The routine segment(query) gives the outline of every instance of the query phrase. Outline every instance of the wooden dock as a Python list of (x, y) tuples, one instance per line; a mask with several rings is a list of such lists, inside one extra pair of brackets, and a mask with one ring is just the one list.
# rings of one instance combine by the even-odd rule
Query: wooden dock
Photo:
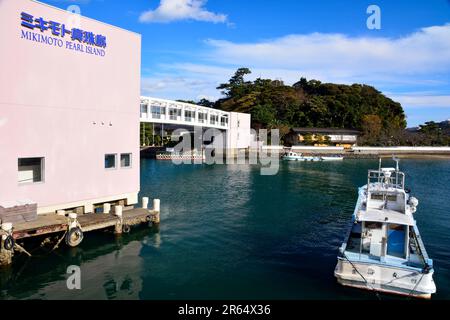
[(160, 215), (159, 211), (151, 210), (140, 208), (133, 208), (116, 214), (109, 213), (107, 214), (93, 213), (82, 215), (72, 215), (64, 216), (55, 214), (39, 215), (35, 221), (16, 223), (11, 231), (0, 230), (1, 245), (0, 250), (0, 266), (8, 265), (12, 263), (12, 258), (15, 251), (27, 253), (26, 249), (18, 245), (16, 241), (25, 242), (27, 239), (47, 236), (50, 237), (55, 235), (64, 234), (66, 242), (69, 246), (76, 246), (80, 244), (86, 232), (111, 229), (115, 234), (128, 233), (131, 227), (144, 224), (159, 224), (160, 220)]

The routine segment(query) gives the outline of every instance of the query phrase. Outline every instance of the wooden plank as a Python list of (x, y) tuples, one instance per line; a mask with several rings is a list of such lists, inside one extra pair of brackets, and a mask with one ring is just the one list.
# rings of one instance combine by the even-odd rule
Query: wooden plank
[[(14, 230), (13, 235), (15, 239), (19, 239), (66, 231), (68, 227), (68, 218), (64, 216), (60, 216), (53, 214), (49, 215), (39, 215), (37, 220), (29, 222), (22, 222), (14, 225)], [(99, 230), (115, 226), (118, 221), (118, 217), (111, 214), (87, 214), (78, 216), (78, 220), (84, 232)], [(157, 213), (146, 209), (138, 209), (125, 210), (123, 213), (123, 223), (129, 225), (136, 225), (148, 222), (148, 217), (156, 214)]]
[(37, 229), (48, 226), (56, 225), (67, 224), (67, 218), (62, 216), (54, 215), (40, 215), (37, 220), (32, 221), (28, 222), (24, 222), (18, 223), (13, 225), (15, 231), (21, 231)]
[(68, 227), (66, 223), (65, 225), (60, 225), (44, 226), (37, 229), (26, 230), (18, 231), (14, 231), (12, 236), (16, 239), (21, 239), (39, 236), (49, 234), (66, 231)]

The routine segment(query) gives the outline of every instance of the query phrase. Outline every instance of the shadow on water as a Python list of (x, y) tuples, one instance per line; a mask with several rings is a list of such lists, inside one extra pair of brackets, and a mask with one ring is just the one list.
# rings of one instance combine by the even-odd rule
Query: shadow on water
[[(103, 232), (93, 232), (86, 234), (82, 244), (74, 249), (63, 245), (52, 253), (47, 250), (41, 250), (35, 251), (32, 257), (21, 255), (15, 258), (13, 265), (0, 271), (1, 299), (22, 299), (26, 298), (41, 299), (86, 299), (89, 295), (96, 299), (114, 299), (120, 297), (120, 292), (124, 298), (137, 298), (138, 292), (132, 291), (133, 281), (140, 281), (139, 277), (130, 276), (129, 271), (119, 267), (130, 254), (122, 254), (126, 252), (133, 253), (133, 264), (137, 263), (136, 258), (142, 248), (148, 246), (157, 250), (160, 235), (158, 226), (149, 227), (148, 226), (134, 227), (130, 233), (119, 236), (114, 235), (111, 230)], [(81, 290), (71, 291), (67, 289), (66, 282), (69, 275), (66, 270), (70, 266), (79, 266), (81, 270)], [(116, 266), (121, 274), (107, 268)], [(95, 282), (90, 282), (89, 278), (94, 276)]]

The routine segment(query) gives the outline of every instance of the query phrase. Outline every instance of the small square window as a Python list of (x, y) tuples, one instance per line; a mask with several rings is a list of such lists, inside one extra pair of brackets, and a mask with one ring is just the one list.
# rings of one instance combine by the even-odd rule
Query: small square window
[(115, 169), (116, 167), (116, 155), (114, 154), (108, 154), (106, 155), (105, 156), (105, 169)]
[(121, 167), (123, 168), (127, 168), (131, 167), (131, 160), (132, 156), (130, 152), (129, 154), (121, 154), (120, 163)]
[(36, 183), (43, 182), (44, 176), (44, 158), (18, 158), (18, 180), (19, 184)]

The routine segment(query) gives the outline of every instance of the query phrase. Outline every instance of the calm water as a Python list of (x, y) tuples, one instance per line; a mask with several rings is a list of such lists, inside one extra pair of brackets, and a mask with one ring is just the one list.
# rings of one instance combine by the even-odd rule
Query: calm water
[[(143, 160), (142, 166), (142, 194), (160, 198), (162, 202), (162, 223), (159, 230), (139, 229), (119, 239), (108, 233), (88, 234), (80, 247), (72, 250), (64, 248), (46, 257), (19, 260), (11, 270), (0, 272), (1, 298), (86, 299), (228, 299), (250, 298), (257, 299), (375, 299), (373, 293), (338, 286), (333, 276), (338, 247), (341, 243), (356, 200), (356, 187), (365, 184), (367, 169), (377, 167), (377, 161), (347, 160), (342, 163), (283, 163), (278, 176), (260, 176), (258, 166), (175, 166), (170, 163)], [(400, 165), (407, 174), (407, 184), (420, 201), (420, 207), (416, 217), (429, 254), (434, 259), (436, 271), (435, 278), (438, 288), (437, 299), (450, 299), (450, 160), (403, 160)], [(82, 290), (74, 292), (66, 289), (66, 267), (72, 264), (80, 265), (82, 272)]]

